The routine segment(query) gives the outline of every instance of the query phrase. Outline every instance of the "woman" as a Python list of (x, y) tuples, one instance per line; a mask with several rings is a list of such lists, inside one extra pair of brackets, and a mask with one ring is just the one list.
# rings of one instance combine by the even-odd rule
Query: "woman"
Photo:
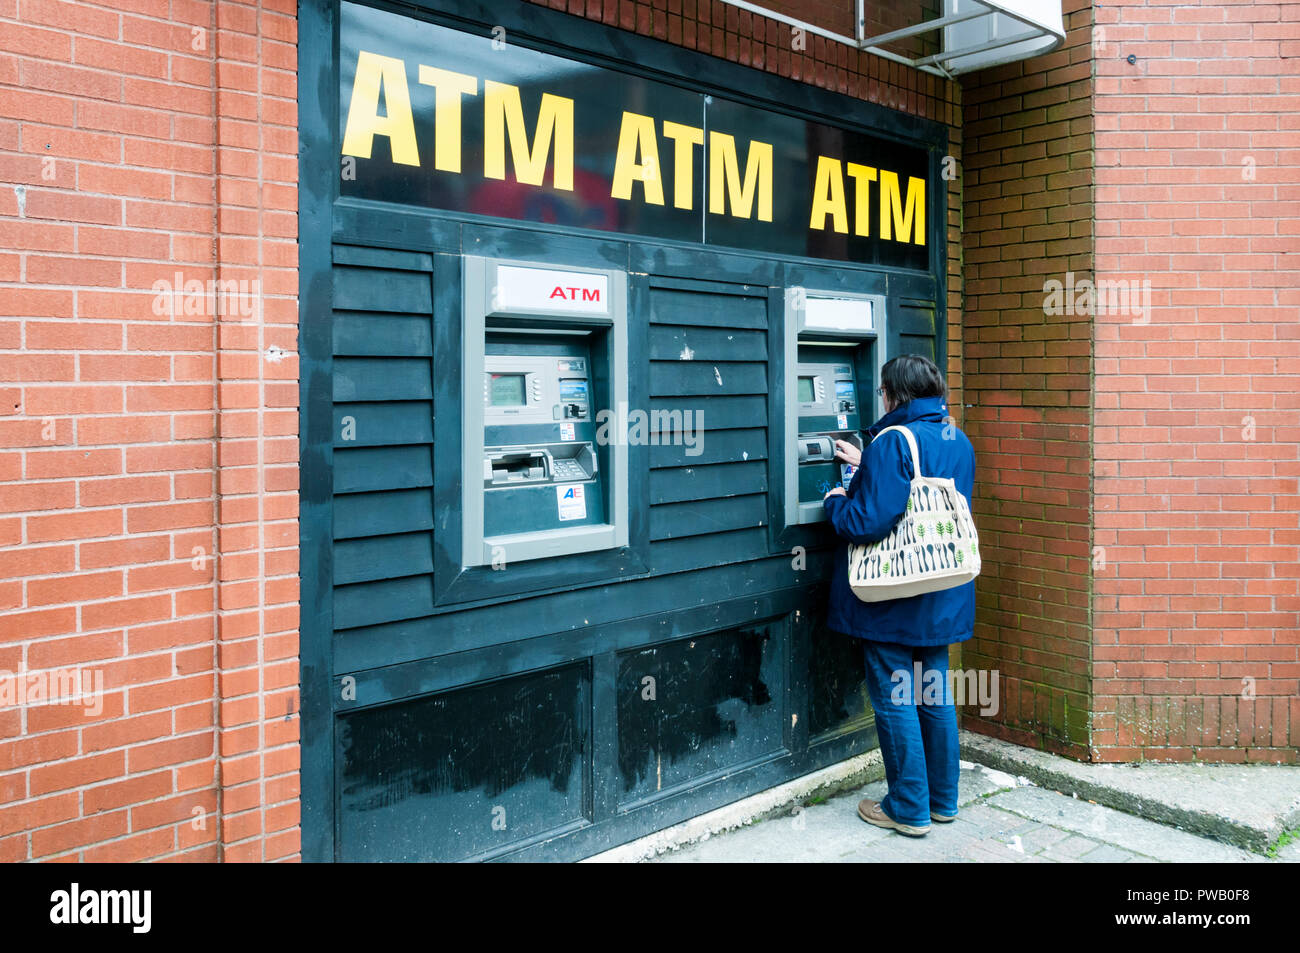
[[(974, 583), (904, 598), (868, 603), (857, 600), (848, 583), (847, 546), (838, 546), (830, 597), (828, 628), (863, 639), (867, 688), (874, 711), (889, 792), (881, 802), (862, 800), (857, 810), (864, 821), (911, 836), (928, 834), (931, 820), (950, 823), (957, 816), (959, 760), (956, 713), (948, 678), (948, 645), (972, 638), (974, 618)], [(858, 467), (846, 491), (837, 487), (824, 497), (825, 513), (838, 536), (847, 543), (868, 544), (886, 537), (905, 513), (913, 472), (911, 453), (903, 434), (893, 431), (874, 439), (885, 427), (905, 425), (916, 438), (922, 475), (951, 478), (970, 504), (973, 487), (974, 453), (968, 438), (948, 421), (944, 379), (936, 364), (921, 355), (902, 355), (884, 364), (881, 377), (885, 415), (866, 431), (873, 440), (862, 452), (846, 441), (836, 441), (837, 458)], [(919, 662), (921, 681), (914, 685)]]

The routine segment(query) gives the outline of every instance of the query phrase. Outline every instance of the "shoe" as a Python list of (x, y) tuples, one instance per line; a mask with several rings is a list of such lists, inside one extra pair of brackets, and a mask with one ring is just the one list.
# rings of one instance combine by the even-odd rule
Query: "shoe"
[(885, 813), (878, 802), (868, 799), (863, 799), (858, 806), (858, 815), (865, 821), (879, 827), (895, 830), (907, 836), (918, 837), (926, 835), (930, 829), (929, 825), (922, 827), (903, 824), (896, 822)]
[(942, 823), (950, 823), (956, 820), (957, 814), (945, 815), (931, 811), (930, 816), (932, 820)]

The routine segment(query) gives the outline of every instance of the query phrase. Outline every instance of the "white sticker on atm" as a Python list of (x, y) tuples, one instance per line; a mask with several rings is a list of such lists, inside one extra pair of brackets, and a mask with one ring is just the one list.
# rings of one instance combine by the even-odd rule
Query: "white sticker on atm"
[(557, 485), (556, 488), (560, 521), (586, 518), (585, 491), (585, 486), (581, 484)]
[(837, 415), (837, 427), (841, 430), (847, 429), (847, 415)]
[(575, 427), (573, 422), (560, 423), (560, 433), (562, 441), (573, 441), (575, 438)]

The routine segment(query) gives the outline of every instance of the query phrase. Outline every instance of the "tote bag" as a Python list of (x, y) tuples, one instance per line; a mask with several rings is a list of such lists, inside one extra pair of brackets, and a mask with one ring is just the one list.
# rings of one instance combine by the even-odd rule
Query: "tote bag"
[(912, 454), (913, 474), (908, 501), (903, 516), (888, 536), (872, 544), (849, 544), (848, 569), (850, 587), (859, 601), (873, 602), (907, 597), (962, 585), (977, 578), (981, 566), (976, 529), (966, 500), (951, 478), (924, 477), (920, 472), (918, 447), (914, 436), (907, 427), (893, 426), (881, 430), (877, 437), (892, 430), (902, 431)]

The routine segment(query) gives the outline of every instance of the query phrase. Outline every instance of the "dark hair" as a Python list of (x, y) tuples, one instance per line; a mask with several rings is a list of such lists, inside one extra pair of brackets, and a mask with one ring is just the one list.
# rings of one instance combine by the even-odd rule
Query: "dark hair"
[(887, 394), (900, 406), (918, 398), (945, 396), (946, 388), (942, 373), (932, 361), (923, 355), (905, 354), (894, 358), (885, 363), (881, 372), (881, 382)]

